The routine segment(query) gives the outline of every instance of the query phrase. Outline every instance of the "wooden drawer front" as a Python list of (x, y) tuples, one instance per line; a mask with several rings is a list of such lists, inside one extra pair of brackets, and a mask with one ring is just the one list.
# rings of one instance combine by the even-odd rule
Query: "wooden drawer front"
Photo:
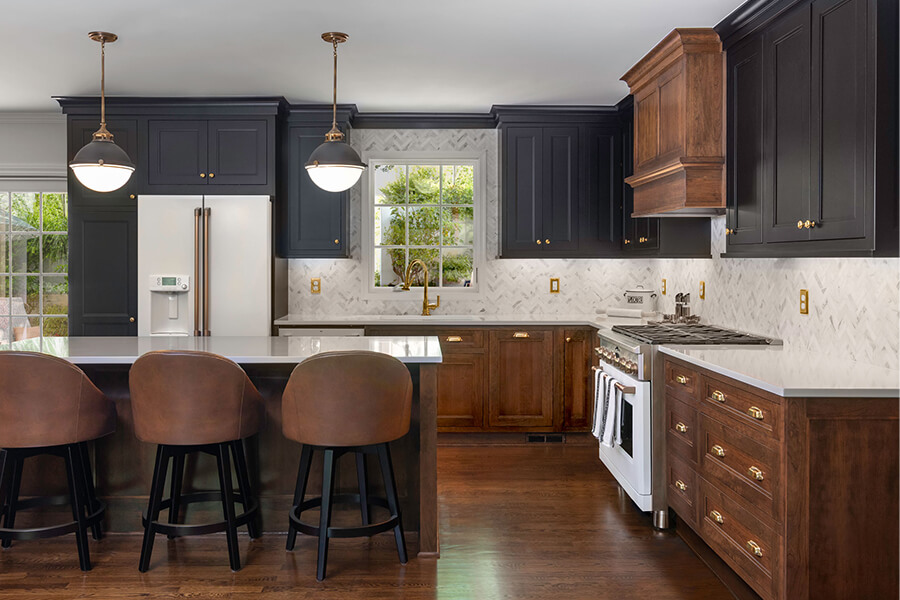
[(762, 514), (780, 521), (780, 516), (778, 512), (780, 459), (778, 451), (763, 445), (710, 418), (704, 414), (700, 414), (700, 471), (702, 476), (711, 481), (716, 481), (729, 488), (745, 499)]
[(440, 341), (442, 352), (447, 353), (463, 349), (467, 350), (484, 347), (484, 330), (456, 329), (447, 329), (436, 332)]
[(696, 511), (698, 494), (698, 480), (695, 470), (687, 463), (669, 453), (667, 457), (667, 476), (668, 492), (667, 496), (669, 505), (674, 509), (679, 516), (695, 526), (697, 519)]
[(690, 400), (696, 399), (699, 382), (699, 375), (694, 371), (668, 360), (665, 362), (665, 381), (667, 390), (668, 390), (685, 399)]
[(671, 394), (666, 397), (667, 449), (695, 465), (697, 461), (697, 410), (678, 400)]
[(699, 504), (699, 533), (715, 552), (724, 560), (762, 597), (767, 599), (776, 597), (777, 583), (781, 578), (782, 539), (776, 532), (763, 522), (756, 518), (741, 505), (700, 477)]
[(743, 390), (719, 380), (704, 376), (701, 389), (703, 390), (701, 405), (712, 414), (725, 414), (742, 424), (752, 429), (748, 431), (760, 431), (777, 440), (781, 438), (782, 406), (775, 402)]

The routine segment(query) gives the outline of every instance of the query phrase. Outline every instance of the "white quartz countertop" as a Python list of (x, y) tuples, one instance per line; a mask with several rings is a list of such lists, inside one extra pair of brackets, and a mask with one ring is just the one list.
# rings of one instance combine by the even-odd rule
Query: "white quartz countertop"
[(900, 371), (845, 360), (802, 349), (793, 349), (787, 346), (712, 346), (660, 346), (660, 352), (739, 381), (784, 397), (900, 397)]
[(378, 352), (390, 355), (405, 363), (441, 363), (442, 359), (439, 340), (435, 336), (303, 337), (211, 337), (166, 336), (162, 337), (58, 337), (34, 338), (14, 343), (5, 349), (42, 352), (66, 359), (75, 364), (131, 364), (141, 355), (154, 350), (199, 350), (221, 355), (241, 364), (273, 364), (298, 363), (318, 353), (334, 351), (357, 350)]
[(386, 325), (478, 326), (499, 326), (580, 325), (596, 327), (608, 326), (614, 324), (639, 324), (649, 319), (610, 317), (599, 313), (571, 314), (475, 314), (453, 315), (436, 312), (430, 316), (412, 315), (352, 315), (320, 317), (302, 314), (289, 314), (274, 321), (275, 326), (296, 326), (300, 327)]

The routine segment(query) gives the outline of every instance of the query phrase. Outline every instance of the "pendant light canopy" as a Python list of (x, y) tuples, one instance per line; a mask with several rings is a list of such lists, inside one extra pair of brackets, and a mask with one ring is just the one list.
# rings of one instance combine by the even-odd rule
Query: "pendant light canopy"
[(305, 167), (314, 183), (322, 189), (332, 192), (341, 192), (353, 186), (359, 179), (366, 166), (355, 151), (344, 141), (344, 134), (337, 128), (336, 119), (337, 61), (337, 45), (347, 41), (349, 35), (339, 32), (322, 33), (322, 39), (333, 45), (334, 58), (333, 95), (333, 124), (331, 129), (325, 136), (326, 141), (316, 148), (309, 157)]
[(92, 141), (79, 150), (69, 165), (78, 180), (89, 189), (99, 192), (110, 192), (118, 189), (127, 183), (136, 168), (126, 152), (113, 141), (113, 134), (107, 130), (105, 116), (105, 43), (117, 41), (117, 35), (111, 33), (94, 31), (88, 34), (91, 39), (101, 43), (101, 120), (100, 127), (93, 135)]

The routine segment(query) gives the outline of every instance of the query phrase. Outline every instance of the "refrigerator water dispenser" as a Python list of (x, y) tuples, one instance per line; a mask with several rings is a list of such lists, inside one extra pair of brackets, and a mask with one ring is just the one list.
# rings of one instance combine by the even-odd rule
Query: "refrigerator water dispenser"
[(186, 275), (150, 275), (148, 283), (148, 290), (150, 294), (150, 335), (188, 336), (192, 334), (192, 323), (189, 303), (190, 277)]

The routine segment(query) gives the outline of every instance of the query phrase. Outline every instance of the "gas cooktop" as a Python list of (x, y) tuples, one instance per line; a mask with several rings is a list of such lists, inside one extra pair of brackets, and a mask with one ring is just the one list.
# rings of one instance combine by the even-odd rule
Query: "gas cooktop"
[(738, 344), (763, 345), (777, 343), (770, 339), (710, 325), (696, 324), (676, 324), (659, 322), (645, 325), (617, 325), (612, 327), (612, 331), (628, 336), (642, 342), (652, 344), (716, 345)]

